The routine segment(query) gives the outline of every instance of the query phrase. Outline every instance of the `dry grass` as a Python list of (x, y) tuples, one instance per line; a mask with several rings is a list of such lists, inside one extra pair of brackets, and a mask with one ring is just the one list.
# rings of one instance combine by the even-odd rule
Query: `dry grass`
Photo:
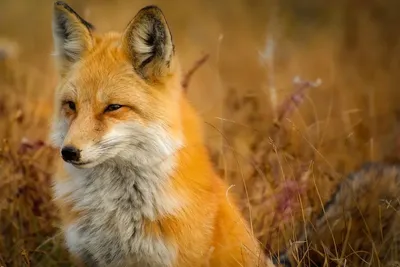
[[(191, 77), (187, 95), (204, 117), (207, 140), (215, 166), (224, 178), (234, 185), (231, 192), (238, 194), (243, 212), (252, 225), (252, 229), (268, 252), (281, 251), (298, 240), (304, 228), (304, 222), (313, 221), (342, 179), (366, 161), (398, 161), (400, 151), (398, 133), (399, 118), (400, 50), (396, 1), (362, 3), (338, 1), (323, 5), (313, 1), (301, 4), (296, 1), (286, 1), (284, 5), (271, 0), (256, 1), (252, 4), (240, 0), (209, 3), (198, 0), (166, 2), (153, 1), (164, 9), (173, 31), (184, 69), (188, 72), (204, 51), (210, 57)], [(36, 1), (0, 1), (0, 149), (0, 266), (70, 266), (58, 232), (57, 212), (51, 202), (51, 176), (54, 158), (58, 153), (46, 144), (52, 109), (53, 88), (57, 82), (50, 56), (51, 47), (50, 30), (51, 0)], [(101, 30), (122, 29), (144, 1), (75, 1), (68, 2)], [(315, 87), (302, 83), (293, 85), (293, 78), (298, 75), (312, 81), (321, 78), (322, 85)], [(338, 262), (349, 267), (356, 252), (350, 255), (340, 254)], [(400, 255), (391, 255), (390, 261), (400, 260)], [(364, 216), (380, 216), (372, 210)], [(376, 240), (369, 240), (372, 247)], [(327, 259), (331, 255), (324, 250)]]

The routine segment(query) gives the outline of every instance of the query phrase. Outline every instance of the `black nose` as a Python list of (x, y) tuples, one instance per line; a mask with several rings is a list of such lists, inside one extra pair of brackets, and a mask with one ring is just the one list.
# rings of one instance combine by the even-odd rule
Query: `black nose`
[(61, 153), (63, 159), (68, 162), (73, 161), (79, 161), (80, 157), (80, 151), (74, 147), (72, 146), (66, 146), (62, 148)]

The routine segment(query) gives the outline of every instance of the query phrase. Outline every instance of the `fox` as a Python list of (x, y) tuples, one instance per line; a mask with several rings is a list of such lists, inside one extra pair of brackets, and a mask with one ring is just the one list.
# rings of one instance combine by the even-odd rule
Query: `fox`
[(399, 212), (400, 204), (400, 165), (396, 163), (370, 162), (364, 164), (357, 170), (349, 175), (338, 185), (331, 198), (327, 201), (316, 219), (306, 225), (298, 240), (294, 241), (287, 250), (273, 257), (273, 262), (278, 266), (290, 267), (295, 266), (398, 266), (399, 262), (395, 262), (400, 254), (400, 216)]
[(54, 176), (54, 200), (60, 212), (61, 226), (67, 248), (76, 266), (166, 266), (170, 267), (191, 266), (274, 266), (270, 258), (265, 255), (239, 210), (234, 196), (230, 196), (228, 184), (214, 171), (203, 137), (202, 121), (186, 97), (181, 85), (182, 73), (169, 26), (161, 9), (153, 5), (142, 7), (122, 32), (99, 33), (92, 24), (85, 20), (65, 2), (58, 1), (53, 4), (53, 15), (52, 26), (55, 62), (59, 78), (55, 92), (54, 115), (52, 123), (51, 135), (54, 145), (59, 151), (57, 171)]

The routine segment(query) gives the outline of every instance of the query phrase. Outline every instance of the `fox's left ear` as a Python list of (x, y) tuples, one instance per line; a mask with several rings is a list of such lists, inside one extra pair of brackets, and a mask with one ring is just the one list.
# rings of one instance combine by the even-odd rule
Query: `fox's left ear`
[(124, 48), (131, 60), (135, 70), (142, 78), (151, 83), (160, 81), (171, 73), (172, 62), (174, 53), (174, 47), (171, 34), (165, 18), (161, 10), (155, 6), (149, 6), (140, 10), (138, 13), (130, 23), (125, 31), (123, 38), (123, 42)]
[(62, 1), (58, 1), (54, 3), (53, 14), (53, 23), (52, 23), (55, 54), (61, 75), (65, 74), (70, 69), (71, 65), (79, 60), (83, 54), (91, 49), (93, 43), (91, 31), (93, 30), (93, 26), (78, 15), (72, 8)]

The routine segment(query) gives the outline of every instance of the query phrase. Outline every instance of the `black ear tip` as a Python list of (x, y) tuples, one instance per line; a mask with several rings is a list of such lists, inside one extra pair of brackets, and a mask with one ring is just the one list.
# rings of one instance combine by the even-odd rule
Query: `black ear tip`
[(55, 11), (57, 12), (65, 13), (65, 11), (68, 13), (72, 14), (82, 23), (90, 30), (95, 30), (95, 27), (90, 23), (83, 19), (76, 11), (72, 9), (69, 5), (62, 1), (56, 1), (54, 4)]
[(54, 2), (54, 8), (60, 10), (65, 10), (69, 12), (74, 12), (72, 8), (66, 3), (62, 1), (58, 1)]
[(162, 12), (161, 8), (157, 7), (159, 6), (154, 5), (151, 5), (147, 6), (143, 8), (139, 11), (139, 13), (150, 14), (156, 15), (163, 16), (163, 12)]
[(161, 11), (161, 7), (160, 9), (157, 5), (150, 5), (143, 7), (142, 10), (145, 11)]
[(65, 2), (61, 1), (57, 1), (55, 2), (54, 3), (55, 8), (56, 7), (61, 7), (59, 6), (64, 7), (68, 6)]

